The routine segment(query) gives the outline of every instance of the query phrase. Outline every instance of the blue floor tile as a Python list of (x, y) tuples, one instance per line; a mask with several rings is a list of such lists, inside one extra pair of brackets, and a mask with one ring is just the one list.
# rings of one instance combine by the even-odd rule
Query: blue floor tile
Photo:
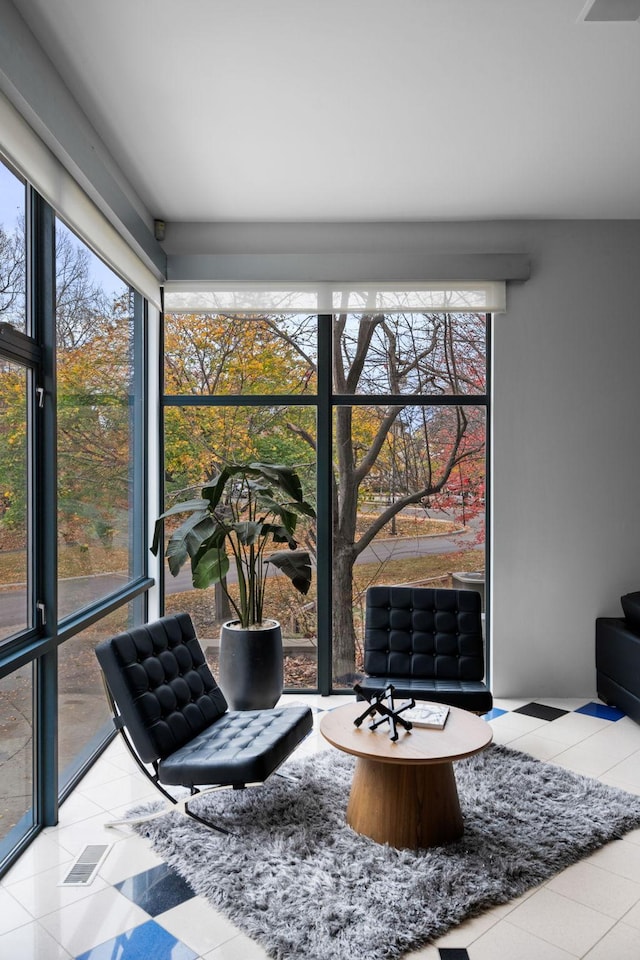
[(114, 885), (121, 893), (150, 915), (154, 917), (186, 901), (194, 896), (194, 891), (179, 875), (165, 865), (161, 864)]
[(614, 722), (624, 717), (626, 715), (617, 708), (594, 702), (590, 702), (577, 709), (574, 712), (612, 721)]
[(146, 960), (197, 960), (198, 955), (154, 921), (149, 921), (105, 942), (78, 956), (75, 960)]
[(493, 707), (490, 711), (483, 715), (483, 718), (488, 721), (496, 718), (509, 712), (501, 708)]

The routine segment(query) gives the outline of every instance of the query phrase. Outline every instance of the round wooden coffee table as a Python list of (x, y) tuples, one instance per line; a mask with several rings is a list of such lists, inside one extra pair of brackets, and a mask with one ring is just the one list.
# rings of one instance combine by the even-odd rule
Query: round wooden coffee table
[(452, 762), (477, 754), (489, 746), (493, 736), (491, 727), (486, 721), (462, 709), (451, 707), (444, 729), (440, 730), (414, 727), (408, 733), (398, 724), (399, 738), (395, 743), (390, 740), (386, 722), (371, 732), (368, 717), (359, 728), (353, 722), (367, 707), (366, 702), (356, 702), (334, 709), (323, 716), (319, 729), (326, 740), (336, 748), (357, 757), (347, 811), (347, 821), (352, 828), (378, 842), (399, 848), (417, 849), (449, 843), (461, 836), (464, 830)]

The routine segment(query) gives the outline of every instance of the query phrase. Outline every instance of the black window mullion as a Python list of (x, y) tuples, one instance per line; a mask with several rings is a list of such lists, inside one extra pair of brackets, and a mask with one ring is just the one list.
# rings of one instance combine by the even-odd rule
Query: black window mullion
[[(36, 340), (41, 344), (42, 360), (37, 377), (38, 396), (34, 403), (34, 440), (33, 479), (34, 499), (31, 525), (35, 563), (33, 581), (37, 620), (43, 639), (55, 633), (57, 618), (57, 478), (55, 336), (55, 219), (53, 210), (35, 191), (31, 191), (29, 223), (31, 235), (32, 265), (30, 290), (33, 328)], [(36, 661), (35, 755), (36, 759), (36, 805), (37, 821), (44, 826), (55, 824), (58, 816), (57, 769), (57, 716), (58, 702), (57, 651), (54, 645)]]
[(491, 540), (491, 488), (492, 466), (490, 452), (492, 448), (491, 425), (492, 367), (492, 335), (493, 315), (487, 313), (485, 327), (485, 362), (486, 388), (487, 392), (485, 406), (485, 560), (485, 667), (486, 677), (485, 682), (491, 688), (491, 565), (488, 561), (491, 556), (492, 545)]
[(299, 394), (257, 395), (220, 394), (214, 395), (204, 394), (202, 395), (163, 395), (163, 406), (187, 407), (191, 406), (204, 407), (240, 406), (251, 407), (266, 406), (270, 407), (295, 405), (296, 406), (315, 406), (318, 402), (317, 395)]
[(132, 294), (133, 308), (133, 381), (131, 387), (132, 408), (130, 413), (133, 433), (132, 460), (128, 468), (133, 472), (132, 481), (133, 496), (132, 500), (133, 522), (133, 567), (131, 574), (134, 579), (146, 575), (146, 529), (147, 499), (146, 495), (148, 471), (147, 454), (147, 428), (146, 409), (147, 381), (145, 361), (147, 338), (147, 307), (142, 296), (134, 290)]
[(332, 373), (331, 360), (332, 338), (332, 315), (319, 315), (318, 320), (318, 383), (316, 445), (317, 551), (316, 559), (317, 571), (317, 599), (316, 606), (318, 639), (317, 658), (317, 672), (319, 693), (326, 696), (332, 692), (332, 647), (331, 614), (332, 606), (331, 591), (333, 485), (332, 426)]
[(346, 394), (334, 394), (333, 399), (334, 405), (353, 406), (487, 406), (487, 394), (466, 394), (462, 395), (436, 394)]

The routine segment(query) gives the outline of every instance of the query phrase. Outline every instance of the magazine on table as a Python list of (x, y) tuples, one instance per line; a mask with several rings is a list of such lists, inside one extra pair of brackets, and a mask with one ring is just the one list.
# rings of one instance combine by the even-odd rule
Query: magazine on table
[(440, 729), (444, 728), (449, 712), (449, 706), (444, 704), (432, 703), (419, 703), (412, 708), (402, 712), (402, 717), (410, 722), (417, 727), (423, 727), (436, 729)]

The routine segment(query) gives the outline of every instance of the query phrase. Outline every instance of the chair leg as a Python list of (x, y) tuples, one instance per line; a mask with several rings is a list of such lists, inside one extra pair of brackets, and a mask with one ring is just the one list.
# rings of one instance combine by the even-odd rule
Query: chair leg
[[(195, 796), (191, 795), (180, 800), (171, 797), (165, 790), (161, 791), (167, 796), (173, 805), (172, 807), (164, 807), (160, 810), (130, 818), (124, 818), (106, 822), (105, 827), (116, 828), (123, 826), (129, 826), (146, 822), (173, 812), (181, 813), (202, 824), (225, 835), (236, 836), (234, 832), (200, 816), (189, 809), (188, 805)], [(221, 789), (229, 789), (230, 785), (218, 785), (199, 792), (195, 794), (200, 797)]]
[(294, 784), (298, 784), (301, 782), (301, 778), (288, 773), (284, 773), (278, 770), (274, 775), (277, 776), (286, 781)]
[(216, 831), (228, 836), (237, 836), (237, 834), (232, 831), (196, 814), (188, 808), (188, 801), (184, 800), (183, 810), (185, 814), (197, 822)]

